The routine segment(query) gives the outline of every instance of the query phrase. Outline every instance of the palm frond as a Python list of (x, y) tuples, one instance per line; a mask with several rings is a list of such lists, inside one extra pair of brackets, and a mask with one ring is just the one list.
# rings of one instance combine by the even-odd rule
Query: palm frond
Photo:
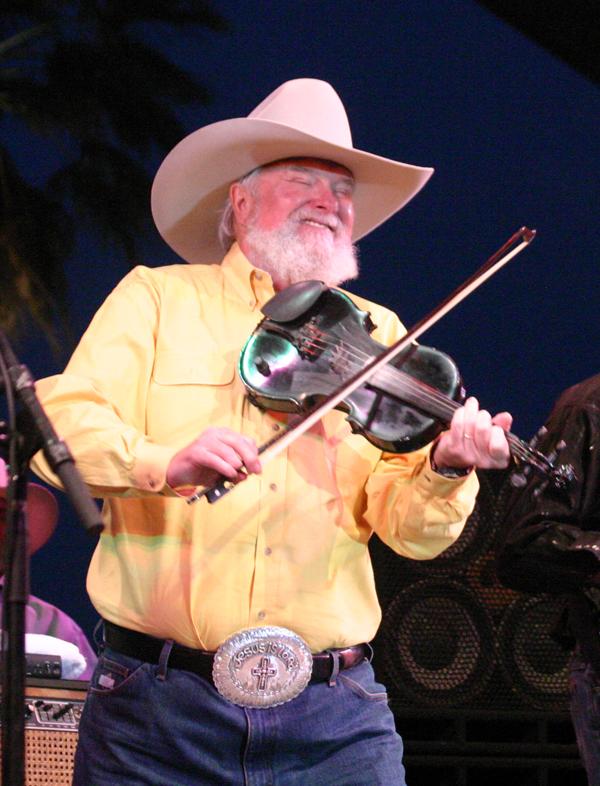
[(17, 51), (29, 43), (33, 39), (38, 38), (48, 33), (53, 28), (48, 22), (37, 26), (20, 31), (6, 39), (0, 42), (0, 59), (11, 57), (12, 59), (15, 55), (15, 50)]
[[(69, 307), (64, 269), (81, 231), (114, 247), (131, 265), (151, 226), (149, 206), (150, 172), (155, 167), (157, 156), (172, 147), (187, 131), (180, 118), (181, 106), (205, 106), (212, 98), (203, 82), (170, 59), (147, 31), (203, 28), (224, 33), (229, 25), (210, 3), (186, 0), (5, 0), (0, 25), (0, 113), (15, 118), (0, 127), (0, 326), (13, 331), (32, 319), (43, 328), (47, 340), (58, 347), (56, 324), (67, 330)], [(26, 142), (45, 152), (43, 173), (18, 168), (16, 160), (23, 162), (23, 132), (34, 139)]]
[(66, 303), (66, 284), (62, 262), (73, 246), (73, 227), (70, 217), (59, 201), (50, 197), (44, 190), (33, 188), (21, 176), (6, 149), (0, 149), (0, 268), (2, 272), (3, 286), (0, 292), (0, 324), (13, 332), (27, 323), (30, 317), (47, 333), (49, 341), (55, 340), (54, 319), (58, 315), (63, 330), (69, 331)]
[[(170, 25), (200, 25), (216, 32), (226, 32), (229, 28), (229, 24), (225, 18), (217, 12), (212, 4), (201, 0), (129, 0), (125, 3), (121, 0), (109, 0), (103, 4), (101, 16), (103, 20), (113, 28), (122, 27), (144, 21), (166, 23)], [(92, 2), (86, 6), (98, 6), (98, 3)]]
[(75, 221), (79, 227), (84, 226), (106, 243), (115, 243), (125, 254), (129, 264), (136, 258), (137, 239), (144, 230), (148, 230), (149, 216), (147, 207), (151, 178), (143, 166), (114, 146), (91, 143), (86, 144), (78, 158), (55, 174), (48, 183), (53, 192), (68, 200), (73, 205)]

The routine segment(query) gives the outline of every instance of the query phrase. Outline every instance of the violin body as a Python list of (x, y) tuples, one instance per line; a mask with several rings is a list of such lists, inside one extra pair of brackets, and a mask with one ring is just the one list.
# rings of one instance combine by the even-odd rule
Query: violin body
[[(246, 343), (240, 355), (239, 373), (252, 402), (263, 409), (285, 412), (306, 412), (336, 390), (387, 348), (371, 337), (374, 326), (368, 313), (360, 310), (344, 292), (326, 287), (320, 282), (311, 281), (298, 283), (277, 294), (263, 309), (264, 317)], [(448, 425), (423, 405), (423, 391), (433, 390), (462, 403), (464, 393), (458, 368), (450, 357), (440, 351), (414, 343), (336, 406), (346, 412), (353, 431), (361, 434), (382, 450), (399, 453), (414, 451), (432, 441)]]

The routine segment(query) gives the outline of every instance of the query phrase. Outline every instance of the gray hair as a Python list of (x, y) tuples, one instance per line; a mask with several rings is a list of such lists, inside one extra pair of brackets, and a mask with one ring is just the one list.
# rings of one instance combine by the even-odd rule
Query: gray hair
[[(218, 235), (219, 241), (224, 251), (227, 252), (235, 240), (234, 215), (231, 199), (228, 194), (224, 207), (221, 212), (218, 228)], [(245, 175), (235, 182), (241, 185), (246, 185), (251, 184), (264, 167), (259, 166)]]

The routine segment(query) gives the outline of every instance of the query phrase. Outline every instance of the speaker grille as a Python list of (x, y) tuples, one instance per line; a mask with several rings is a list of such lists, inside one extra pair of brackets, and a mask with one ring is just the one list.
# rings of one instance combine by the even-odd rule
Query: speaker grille
[(568, 707), (567, 653), (552, 639), (551, 630), (561, 603), (559, 599), (541, 595), (524, 595), (500, 585), (495, 573), (495, 550), (502, 541), (506, 500), (512, 492), (505, 473), (479, 471), (480, 490), (474, 510), (457, 542), (435, 559), (421, 562), (399, 557), (375, 537), (369, 544), (383, 617), (375, 642), (375, 664), (395, 706), (452, 707), (503, 709), (535, 709), (565, 711)]
[(71, 786), (75, 750), (77, 742), (77, 734), (60, 730), (39, 730), (27, 729), (25, 735), (26, 774), (25, 781), (26, 786)]
[(71, 786), (75, 751), (77, 745), (79, 720), (85, 699), (87, 688), (87, 682), (44, 680), (33, 680), (25, 687), (25, 773), (24, 786)]
[(499, 659), (506, 678), (513, 686), (525, 704), (542, 709), (554, 706), (563, 699), (568, 678), (568, 666), (564, 651), (552, 637), (551, 633), (556, 619), (556, 603), (554, 598), (541, 595), (528, 598), (520, 598), (514, 601), (505, 612), (498, 633), (498, 645)]
[(399, 692), (418, 703), (437, 706), (459, 704), (472, 701), (483, 689), (495, 667), (492, 624), (485, 609), (471, 590), (464, 584), (454, 581), (422, 581), (416, 583), (397, 596), (387, 608), (383, 623), (383, 657), (385, 669)]

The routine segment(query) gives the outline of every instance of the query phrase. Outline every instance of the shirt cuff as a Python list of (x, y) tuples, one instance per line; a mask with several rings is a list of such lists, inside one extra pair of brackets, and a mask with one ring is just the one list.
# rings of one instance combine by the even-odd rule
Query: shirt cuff
[(463, 479), (469, 475), (470, 475), (474, 468), (473, 466), (463, 468), (443, 467), (439, 468), (430, 452), (429, 457), (429, 466), (435, 475), (448, 479)]
[[(147, 442), (142, 442), (137, 447), (134, 463), (130, 472), (132, 487), (145, 491), (159, 493), (169, 489), (166, 485), (166, 475), (169, 464), (174, 455), (178, 452), (179, 448), (162, 446)], [(177, 494), (173, 491), (173, 495)]]

